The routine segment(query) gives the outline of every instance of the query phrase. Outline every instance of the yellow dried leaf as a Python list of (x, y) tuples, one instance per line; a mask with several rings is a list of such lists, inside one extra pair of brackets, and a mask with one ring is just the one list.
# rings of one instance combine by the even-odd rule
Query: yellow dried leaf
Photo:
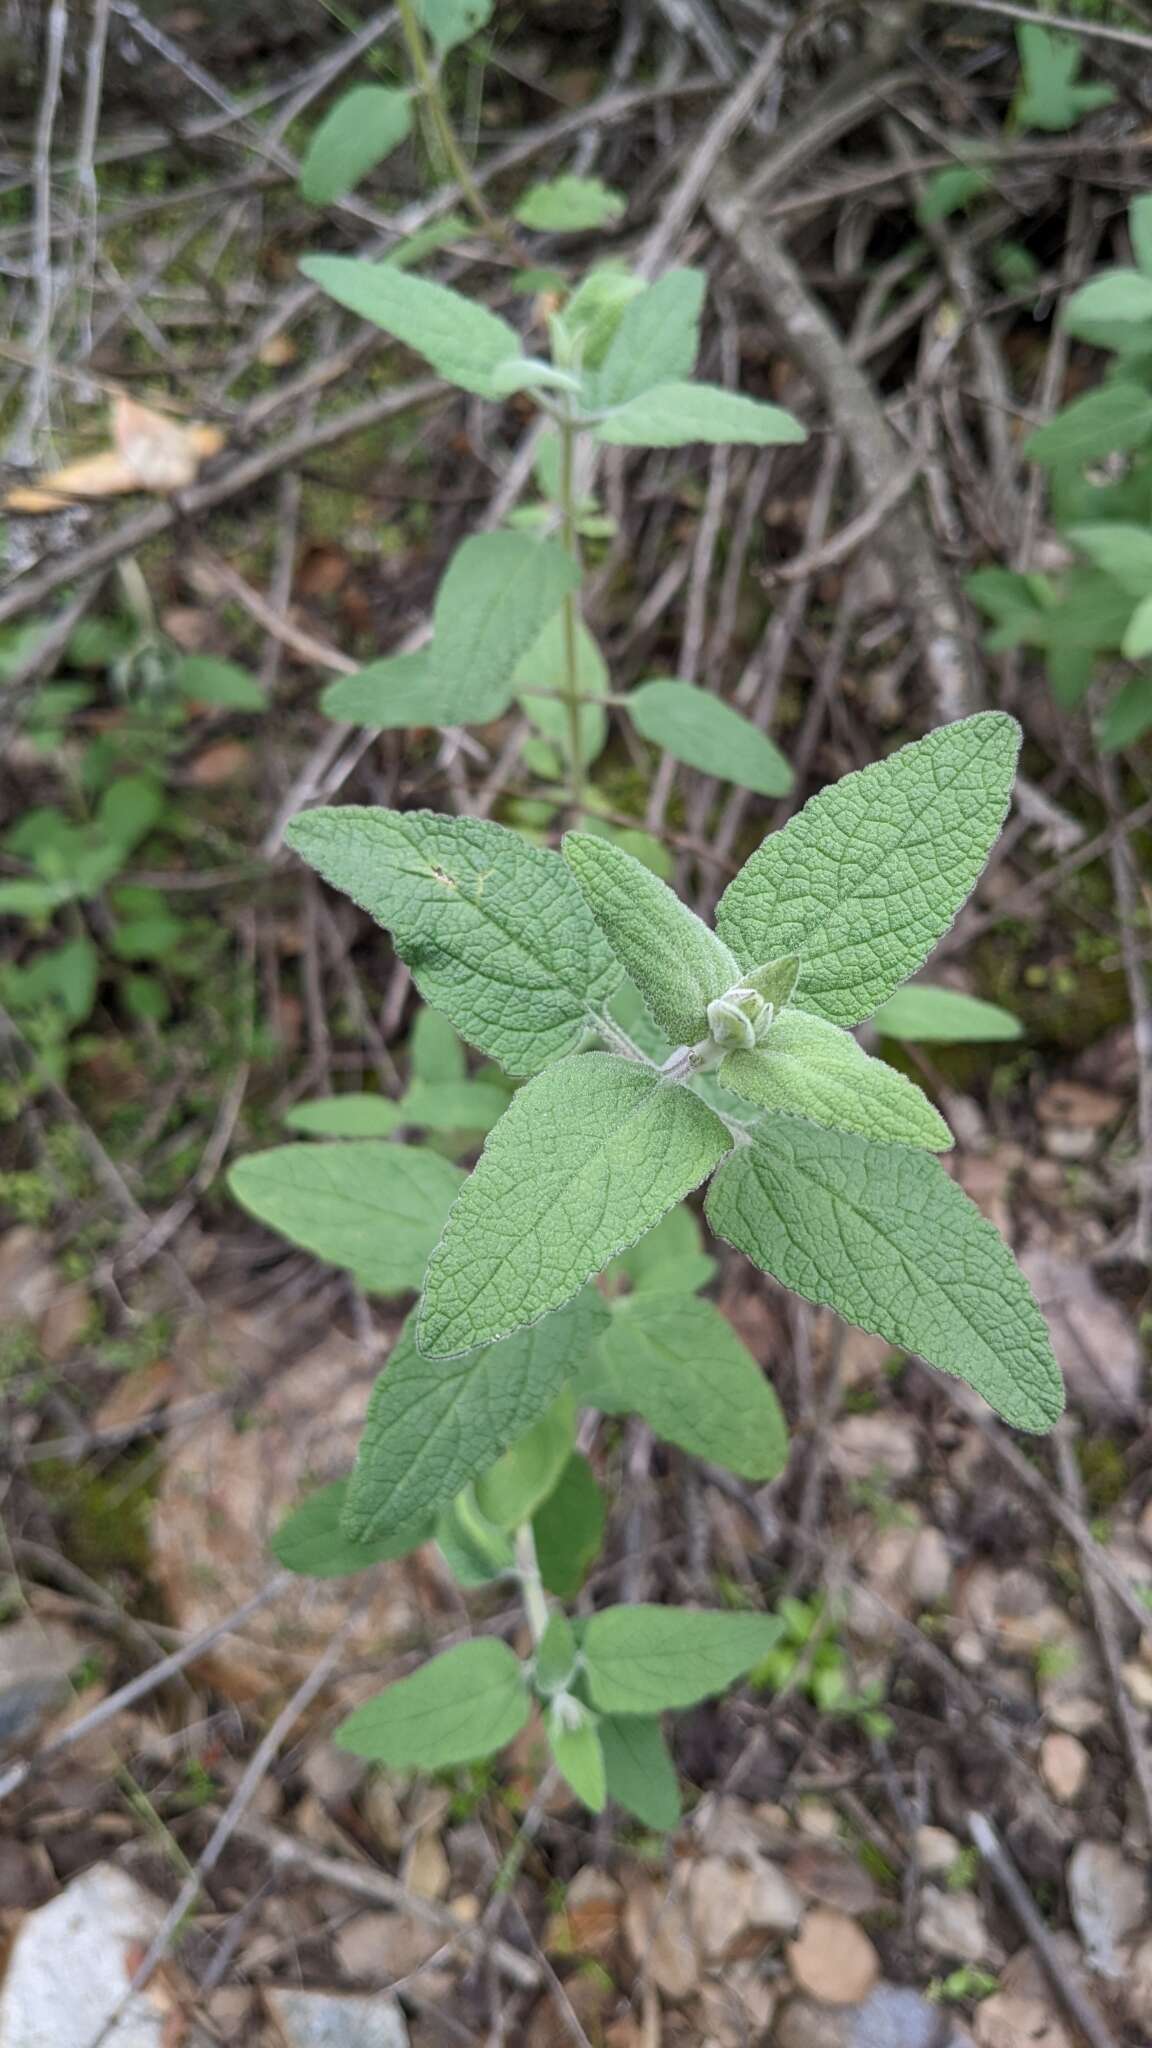
[(224, 436), (217, 427), (174, 420), (120, 393), (113, 400), (111, 421), (114, 446), (45, 474), (33, 486), (13, 488), (3, 500), (6, 510), (28, 513), (49, 513), (71, 505), (142, 490), (163, 496), (193, 483), (203, 462), (224, 447)]

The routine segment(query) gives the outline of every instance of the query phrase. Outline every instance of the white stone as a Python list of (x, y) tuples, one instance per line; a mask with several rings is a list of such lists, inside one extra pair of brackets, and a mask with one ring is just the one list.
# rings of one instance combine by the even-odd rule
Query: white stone
[[(158, 1901), (117, 1866), (103, 1862), (77, 1877), (54, 1899), (28, 1916), (17, 1931), (0, 1991), (0, 2048), (89, 2048), (122, 2001), (142, 1954), (162, 1924), (163, 1910)], [(104, 2048), (164, 2048), (170, 2016), (169, 2002), (157, 1985), (133, 1995), (107, 2038)]]
[(294, 1988), (269, 1988), (264, 1994), (266, 2005), (288, 2048), (408, 2048), (409, 2035), (397, 2001), (384, 1994), (364, 1995)]

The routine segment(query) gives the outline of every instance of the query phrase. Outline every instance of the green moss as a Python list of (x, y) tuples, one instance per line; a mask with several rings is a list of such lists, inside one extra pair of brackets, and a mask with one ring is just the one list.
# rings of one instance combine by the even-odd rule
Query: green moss
[(1130, 1477), (1122, 1448), (1112, 1438), (1098, 1435), (1077, 1440), (1076, 1456), (1090, 1509), (1097, 1514), (1104, 1514), (1118, 1505), (1127, 1492)]
[(157, 1470), (152, 1453), (147, 1451), (119, 1460), (114, 1468), (99, 1473), (50, 1460), (37, 1467), (38, 1486), (60, 1516), (62, 1549), (72, 1562), (97, 1579), (122, 1568), (143, 1573), (150, 1563), (150, 1520)]

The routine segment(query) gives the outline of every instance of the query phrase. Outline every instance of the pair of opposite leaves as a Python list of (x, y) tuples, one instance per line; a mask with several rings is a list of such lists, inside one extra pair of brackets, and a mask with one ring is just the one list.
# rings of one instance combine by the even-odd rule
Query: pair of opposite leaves
[[(591, 917), (572, 865), (479, 821), (346, 809), (305, 814), (289, 831), (295, 846), (323, 875), (391, 928), (424, 996), (448, 1011), (471, 1040), (532, 1080), (513, 1100), (460, 1193), (426, 1274), (419, 1343), (429, 1358), (458, 1356), (546, 1316), (720, 1167), (708, 1204), (712, 1227), (786, 1284), (969, 1381), (1018, 1427), (1046, 1428), (1060, 1411), (1059, 1381), (1043, 1321), (1003, 1243), (939, 1166), (912, 1145), (945, 1146), (948, 1132), (911, 1084), (893, 1074), (886, 1112), (922, 1119), (919, 1133), (870, 1125), (868, 1138), (844, 1126), (874, 1066), (841, 1029), (869, 1016), (924, 959), (968, 896), (1004, 820), (1020, 737), (1014, 720), (989, 712), (946, 728), (824, 791), (754, 854), (723, 896), (714, 936), (636, 864), (608, 866), (581, 834), (575, 860), (613, 881)], [(792, 952), (801, 958), (797, 1003), (774, 1024), (784, 1050), (771, 1061), (750, 1053), (756, 1082), (794, 1067), (834, 1096), (821, 1128), (818, 1101), (770, 1101), (774, 1114), (740, 1141), (710, 1103), (645, 1062), (571, 1050), (590, 1027), (614, 1042), (604, 1011), (627, 966), (671, 1025), (695, 1032), (709, 1000), (729, 987), (732, 958), (744, 968)], [(818, 1052), (830, 1029), (841, 1070), (821, 1079)]]

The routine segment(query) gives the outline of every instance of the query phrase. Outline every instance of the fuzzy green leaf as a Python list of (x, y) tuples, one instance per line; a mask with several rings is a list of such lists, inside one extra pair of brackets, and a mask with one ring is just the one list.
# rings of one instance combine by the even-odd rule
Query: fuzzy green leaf
[(558, 1307), (712, 1172), (729, 1148), (728, 1132), (716, 1116), (690, 1091), (633, 1062), (602, 1053), (587, 1053), (558, 1062), (517, 1093), (458, 1198), (427, 1270), (417, 1339), (430, 1357), (448, 1357), (508, 1334)]
[(515, 694), (514, 679), (519, 662), (538, 641), (541, 631), (580, 577), (571, 556), (556, 542), (531, 540), (522, 535), (503, 532), (473, 536), (458, 548), (439, 587), (434, 612), (432, 644), (429, 655), (431, 692), (438, 707), (453, 706), (451, 722), (487, 722), (502, 714)]
[(458, 695), (455, 679), (446, 684), (433, 679), (430, 648), (387, 657), (329, 685), (321, 695), (320, 706), (325, 715), (336, 720), (383, 730), (450, 725), (458, 716)]
[(782, 796), (791, 788), (793, 779), (789, 764), (768, 737), (722, 699), (708, 691), (676, 680), (653, 680), (630, 692), (625, 707), (641, 737), (669, 752), (675, 759), (705, 773), (768, 796)]
[(607, 1413), (640, 1414), (660, 1438), (751, 1479), (776, 1478), (787, 1461), (787, 1431), (775, 1393), (725, 1317), (709, 1302), (680, 1295), (636, 1294), (618, 1304), (611, 1322), (575, 1380), (576, 1401)]
[(177, 661), (171, 675), (172, 686), (180, 695), (224, 708), (248, 711), (267, 709), (267, 695), (256, 677), (232, 663), (211, 656), (189, 655)]
[(938, 1162), (922, 1152), (874, 1144), (853, 1134), (827, 1131), (798, 1120), (773, 1119), (730, 1159), (710, 1190), (707, 1213), (713, 1229), (788, 1287), (970, 1384), (1008, 1423), (1037, 1432), (1051, 1427), (1062, 1410), (1062, 1390), (1045, 1323), (1005, 1243)]
[(478, 1504), (491, 1523), (510, 1531), (529, 1521), (536, 1510), (552, 1493), (571, 1455), (575, 1422), (574, 1401), (567, 1387), (545, 1413), (478, 1479), (475, 1489)]
[(681, 1800), (677, 1774), (658, 1720), (652, 1716), (604, 1716), (597, 1725), (605, 1764), (608, 1796), (648, 1827), (662, 1832), (676, 1828), (681, 1816)]
[(605, 226), (619, 219), (627, 207), (625, 195), (609, 187), (600, 179), (567, 174), (532, 186), (517, 203), (514, 216), (521, 225), (538, 232), (582, 232)]
[(564, 1614), (556, 1612), (552, 1616), (537, 1647), (535, 1658), (534, 1683), (539, 1694), (550, 1695), (566, 1689), (575, 1672), (578, 1656), (578, 1646), (572, 1624)]
[(434, 1532), (431, 1517), (394, 1530), (389, 1536), (365, 1543), (356, 1542), (344, 1533), (342, 1525), (348, 1482), (343, 1480), (324, 1486), (310, 1495), (279, 1524), (269, 1545), (278, 1561), (294, 1573), (324, 1578), (349, 1575), (377, 1563), (401, 1557), (429, 1540)]
[(382, 1095), (356, 1092), (338, 1096), (319, 1098), (296, 1105), (286, 1113), (284, 1120), (289, 1128), (310, 1135), (335, 1138), (353, 1139), (386, 1137), (406, 1120), (400, 1104)]
[(635, 1293), (665, 1293), (692, 1294), (708, 1283), (715, 1271), (715, 1261), (702, 1251), (702, 1234), (696, 1217), (686, 1205), (677, 1205), (653, 1228), (606, 1269), (605, 1282), (609, 1298), (625, 1290)]
[(549, 1747), (553, 1760), (570, 1789), (589, 1810), (598, 1813), (603, 1810), (607, 1799), (605, 1764), (595, 1717), (588, 1715), (586, 1709), (578, 1726), (567, 1725), (562, 1708), (555, 1706), (548, 1713), (546, 1722)]
[(720, 1084), (760, 1107), (835, 1129), (854, 1131), (879, 1142), (921, 1147), (934, 1151), (950, 1150), (954, 1140), (947, 1124), (913, 1081), (883, 1061), (869, 1057), (847, 1031), (818, 1017), (793, 1008), (777, 1019), (759, 1050), (730, 1053), (719, 1070)]
[(410, 132), (412, 123), (410, 98), (408, 92), (377, 85), (358, 85), (342, 95), (329, 110), (311, 136), (301, 160), (299, 185), (302, 196), (313, 204), (326, 205), (350, 192), (368, 172), (385, 159)]
[(522, 1665), (505, 1643), (489, 1638), (468, 1641), (448, 1650), (356, 1709), (337, 1729), (334, 1739), (338, 1747), (393, 1768), (441, 1769), (486, 1758), (510, 1742), (529, 1719), (530, 1701)]
[(602, 365), (588, 380), (588, 403), (595, 408), (619, 407), (656, 384), (691, 378), (699, 346), (699, 326), (706, 281), (703, 271), (676, 268), (628, 300), (618, 320)]
[(796, 1003), (847, 1027), (869, 1015), (924, 959), (951, 924), (981, 872), (1006, 816), (1020, 738), (1019, 725), (1003, 713), (983, 713), (942, 728), (822, 791), (754, 853), (725, 892), (717, 912), (717, 931), (745, 965), (782, 953), (797, 952), (803, 961)]
[(554, 1488), (532, 1518), (539, 1571), (545, 1588), (559, 1599), (572, 1600), (579, 1593), (588, 1567), (599, 1552), (607, 1519), (603, 1496), (587, 1459), (580, 1453), (571, 1455)]
[(1142, 599), (1152, 592), (1152, 532), (1130, 523), (1102, 521), (1097, 523), (1068, 527), (1066, 538), (1133, 597)]
[(521, 339), (514, 328), (474, 300), (434, 282), (412, 275), (390, 263), (351, 257), (318, 255), (303, 258), (300, 265), (301, 273), (340, 304), (378, 326), (421, 355), (449, 382), (483, 396), (493, 396), (495, 372), (507, 359), (521, 355)]
[(587, 1687), (594, 1705), (607, 1713), (648, 1715), (673, 1707), (686, 1707), (719, 1693), (759, 1662), (778, 1641), (782, 1626), (777, 1618), (752, 1614), (679, 1609), (639, 1604), (609, 1608), (595, 1613), (585, 1627), (582, 1644)]
[(1142, 674), (1130, 679), (1113, 699), (1099, 725), (1098, 740), (1101, 751), (1106, 754), (1114, 753), (1132, 744), (1152, 728), (1152, 675)]
[(875, 1013), (871, 1021), (876, 1030), (884, 1036), (924, 1043), (994, 1042), (1019, 1038), (1023, 1029), (1018, 1019), (998, 1006), (951, 989), (916, 983), (900, 989)]
[(233, 1165), (227, 1178), (233, 1195), (250, 1213), (320, 1258), (355, 1273), (364, 1288), (391, 1295), (417, 1287), (428, 1256), (440, 1235), (454, 1195), (463, 1178), (459, 1170), (431, 1150), (372, 1140), (354, 1142), (288, 1144), (242, 1158)]
[(534, 847), (511, 829), (486, 821), (370, 808), (340, 807), (303, 812), (288, 828), (287, 840), (322, 876), (393, 932), (396, 948), (426, 999), (444, 1010), (464, 1036), (515, 1074), (532, 1073), (576, 1044), (620, 982), (620, 968), (593, 920), (567, 864), (556, 853)]
[(801, 963), (797, 955), (787, 955), (741, 973), (743, 985), (759, 994), (777, 1014), (791, 1001), (797, 984)]
[(492, 16), (494, 0), (416, 0), (417, 11), (424, 26), (441, 54), (445, 55), (487, 25)]
[(692, 443), (775, 445), (805, 441), (806, 429), (786, 410), (713, 385), (691, 382), (664, 382), (643, 391), (599, 420), (593, 430), (596, 439), (609, 445), (667, 447)]
[(730, 951), (662, 881), (620, 847), (595, 835), (577, 832), (565, 835), (561, 850), (595, 919), (619, 961), (640, 990), (657, 1024), (678, 1044), (694, 1044), (708, 1034), (707, 1004), (739, 982), (739, 965)]
[(568, 1380), (582, 1367), (608, 1315), (595, 1290), (588, 1290), (566, 1307), (527, 1330), (444, 1364), (433, 1365), (417, 1350), (411, 1323), (405, 1328), (373, 1390), (348, 1492), (344, 1526), (354, 1541), (366, 1542), (446, 1505), (547, 1413)]
[(490, 1083), (465, 1079), (458, 1082), (431, 1084), (414, 1082), (398, 1106), (404, 1123), (416, 1128), (441, 1132), (488, 1132), (504, 1112), (510, 1099), (503, 1089)]
[[(1135, 382), (1111, 382), (1072, 401), (1051, 420), (1031, 434), (1023, 444), (1023, 453), (1030, 459), (1050, 467), (1066, 464), (1082, 465), (1116, 451), (1124, 451), (1144, 446), (1152, 435), (1152, 395)], [(1141, 281), (1152, 299), (1152, 278)], [(1076, 294), (1070, 306), (1082, 295)]]

